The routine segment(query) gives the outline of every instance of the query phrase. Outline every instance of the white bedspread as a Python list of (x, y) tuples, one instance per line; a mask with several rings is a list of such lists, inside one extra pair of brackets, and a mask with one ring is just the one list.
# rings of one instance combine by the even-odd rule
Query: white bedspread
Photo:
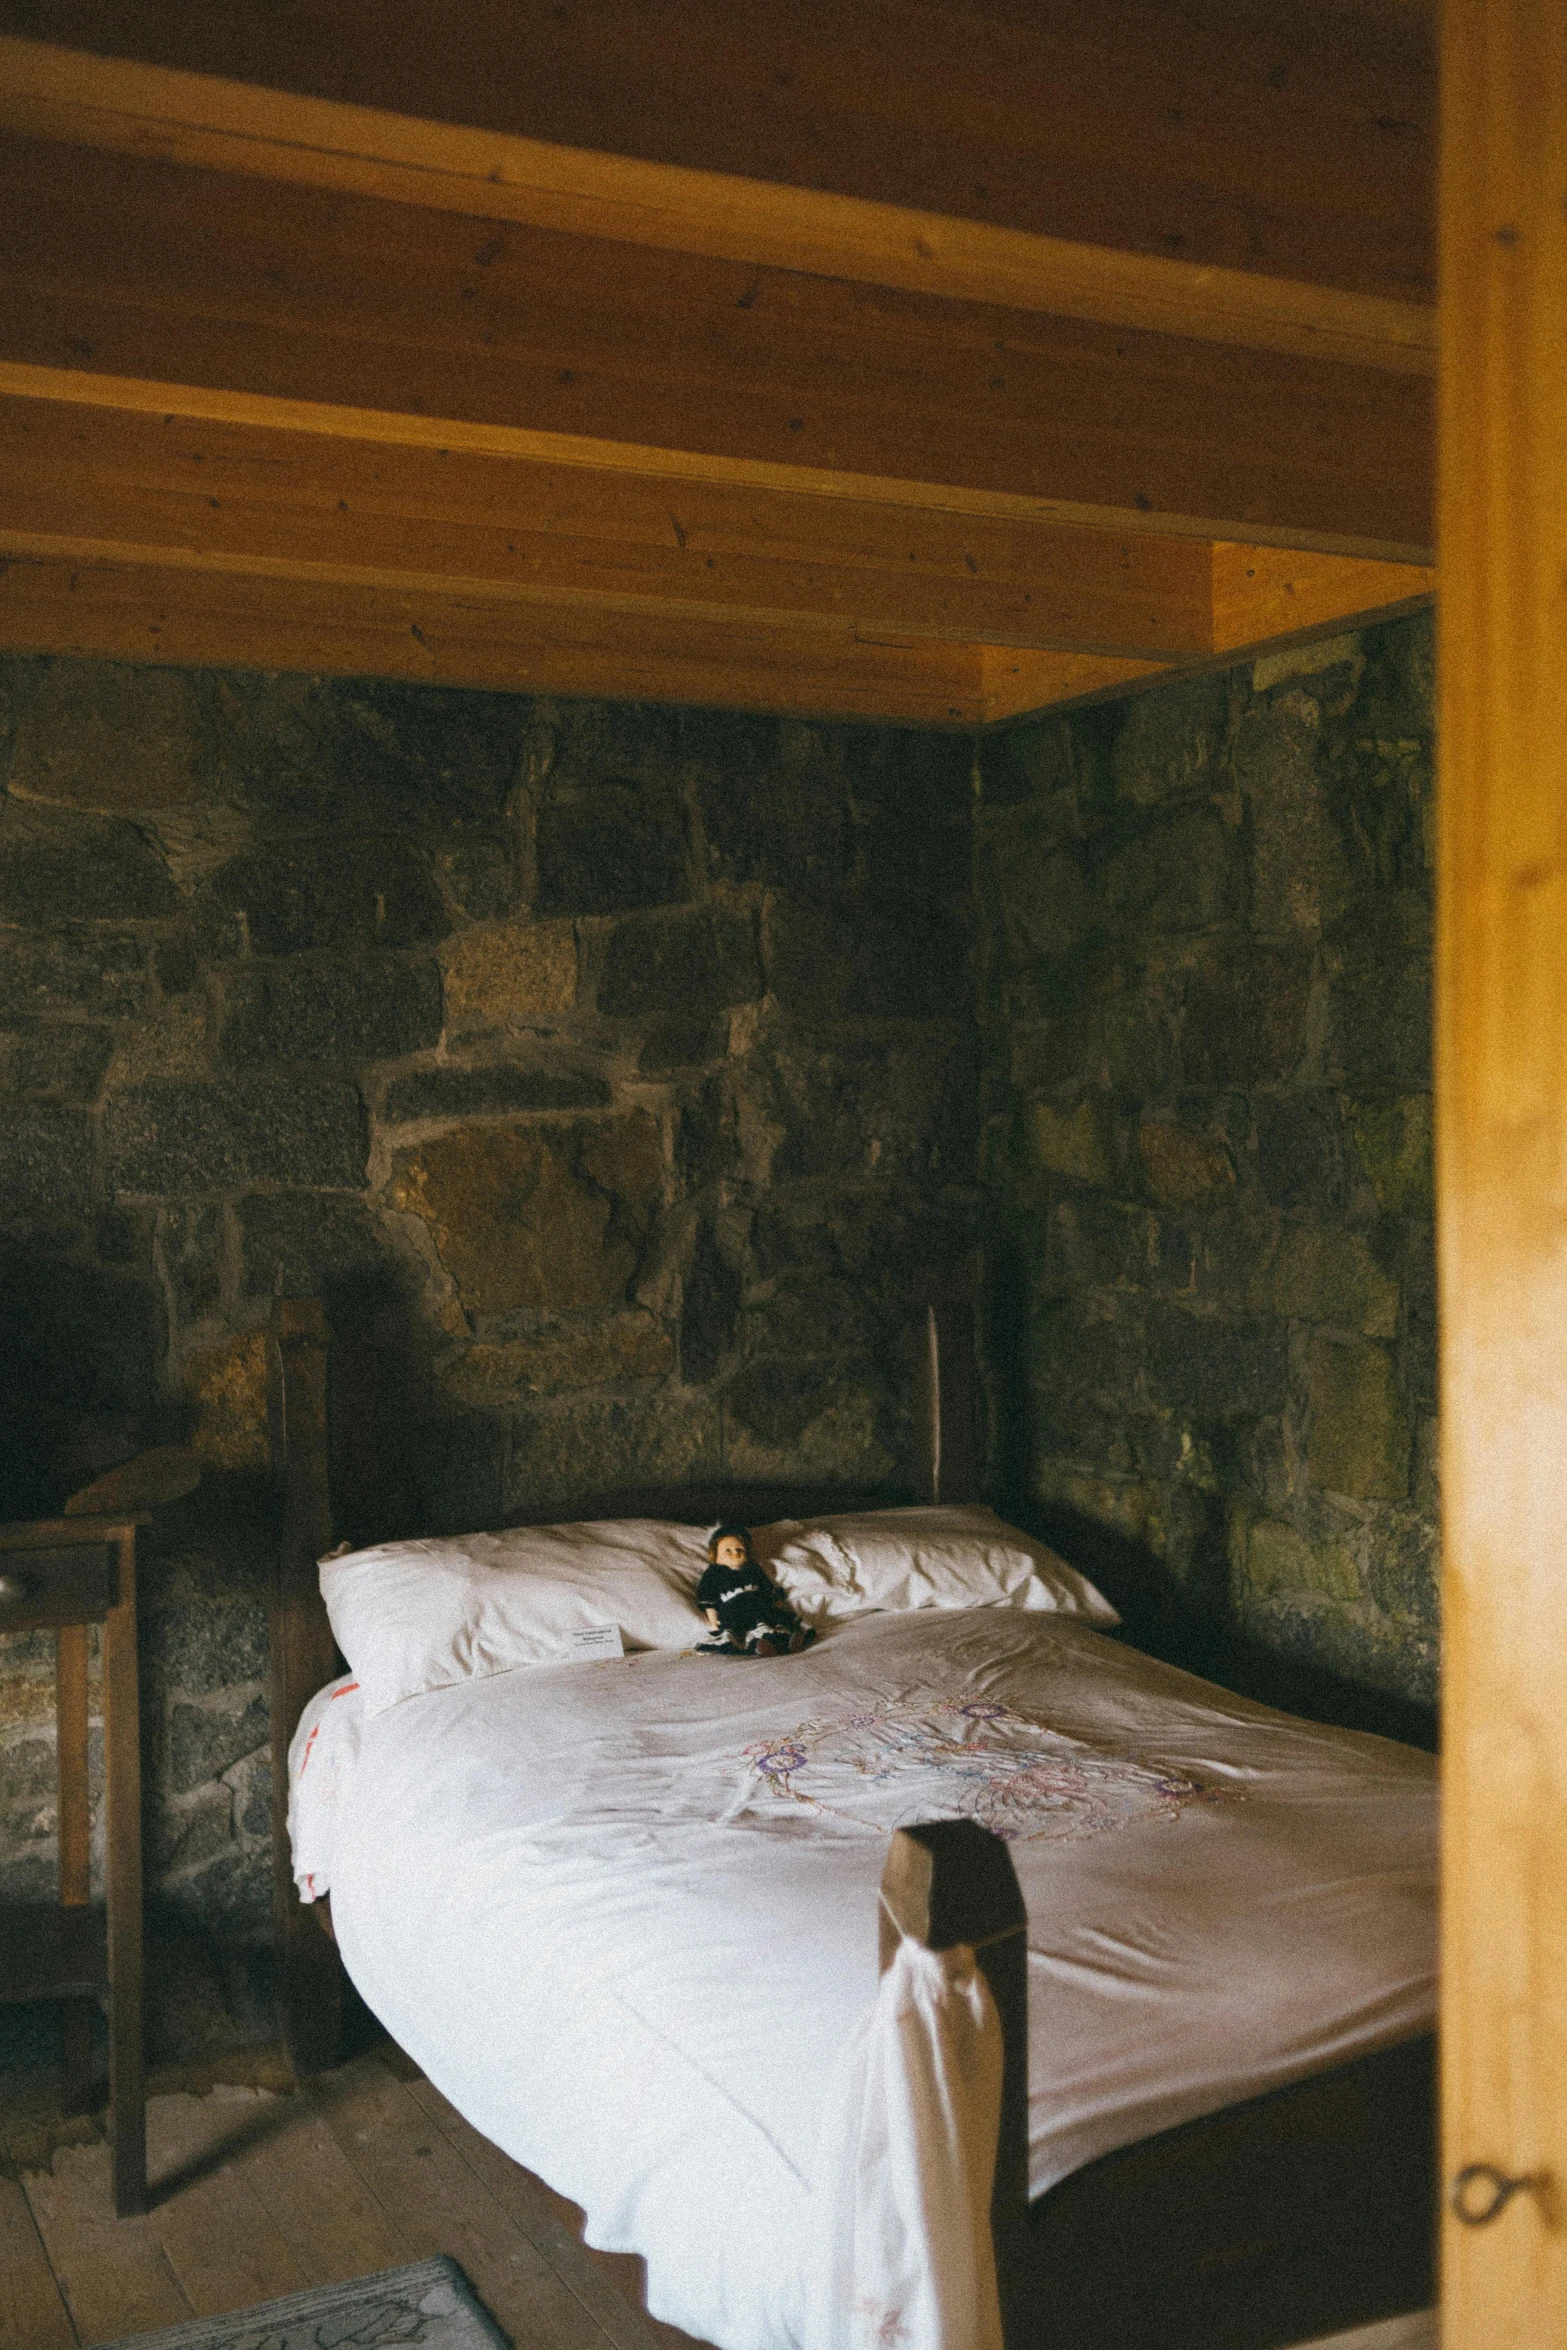
[(1428, 2029), (1434, 2010), (1435, 1764), (1412, 1749), (1275, 1715), (1149, 1660), (1066, 1617), (930, 1610), (857, 1619), (802, 1657), (743, 1664), (674, 1653), (515, 1672), (413, 1698), (364, 1724), (361, 1754), (340, 1789), (332, 1871), (334, 1923), (353, 1980), (396, 2038), (478, 2128), (585, 2208), (591, 2243), (645, 2254), (652, 2312), (730, 2350), (796, 2350), (806, 2337), (804, 2247), (824, 2222), (812, 2202), (824, 2089), (875, 1995), (877, 1888), (889, 1824), (968, 1811), (1009, 1836), (1029, 1910), (1031, 2178), (1036, 2193), (1105, 2151)]

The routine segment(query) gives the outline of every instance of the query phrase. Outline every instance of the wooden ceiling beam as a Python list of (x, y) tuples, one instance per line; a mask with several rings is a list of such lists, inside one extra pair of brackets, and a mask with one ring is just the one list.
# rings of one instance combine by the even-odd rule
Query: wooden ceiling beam
[[(672, 472), (660, 452), (489, 432), (479, 448), (397, 438), (406, 420), (255, 400), (203, 402), (180, 387), (26, 371), (19, 393), (0, 368), (0, 554), (243, 574), (488, 601), (676, 612), (730, 623), (779, 620), (957, 643), (1103, 655), (1142, 662), (1195, 661), (1428, 596), (1433, 576), (1422, 568), (1061, 526), (1026, 513), (970, 512), (903, 497), (897, 484), (805, 475), (721, 481)], [(241, 404), (239, 417), (201, 412)]]
[(1042, 521), (748, 484), (669, 479), (648, 451), (643, 472), (513, 453), (402, 445), (277, 423), (235, 423), (0, 394), (0, 551), (160, 564), (518, 601), (678, 607), (696, 615), (792, 615), (802, 624), (853, 625), (952, 642), (986, 642), (1157, 660), (1199, 658), (1213, 647), (1209, 550), (1196, 540), (1120, 536)]
[(639, 160), (750, 177), (1071, 240), (1418, 301), (1432, 298), (1435, 100), (1432, 9), (1412, 0), (1071, 0), (815, 0), (474, 0), (433, 10), (426, 0), (314, 0), (308, 9), (239, 0), (8, 0), (0, 24), (92, 52)]
[(1430, 547), (1430, 386), (1423, 377), (1255, 351), (622, 244), (131, 156), (13, 137), (0, 140), (0, 204), (14, 225), (0, 257), (0, 360), (661, 447), (724, 463), (760, 461), (1028, 498), (1049, 518), (1166, 535), (1234, 538), (1384, 559), (1422, 560)]
[[(0, 563), (0, 642), (16, 650), (97, 656), (140, 663), (281, 669), (571, 696), (602, 697), (967, 729), (988, 717), (983, 649), (779, 622), (736, 625), (680, 614), (501, 604), (450, 595), (122, 564), (21, 557)], [(1029, 654), (1031, 689), (1048, 701), (1137, 681), (1149, 665), (1076, 655)]]
[(1149, 332), (1403, 373), (1432, 374), (1435, 361), (1435, 310), (1427, 304), (1068, 239), (821, 190), (567, 146), (0, 36), (0, 124), (27, 135), (512, 224)]

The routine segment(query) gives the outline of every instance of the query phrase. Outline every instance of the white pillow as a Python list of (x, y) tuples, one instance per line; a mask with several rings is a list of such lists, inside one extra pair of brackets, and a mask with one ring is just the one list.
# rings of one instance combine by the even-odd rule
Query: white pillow
[(705, 1565), (705, 1530), (666, 1522), (626, 1521), (525, 1528), (453, 1539), (434, 1538), (382, 1545), (320, 1562), (321, 1589), (337, 1644), (360, 1683), (365, 1715), (373, 1715), (412, 1695), (524, 1665), (559, 1662), (568, 1657), (570, 1634), (607, 1624), (617, 1625), (627, 1648), (685, 1649), (705, 1635), (694, 1594)]
[(1044, 1545), (980, 1505), (934, 1505), (778, 1524), (758, 1531), (755, 1545), (797, 1613), (818, 1628), (864, 1610), (998, 1606), (1072, 1613), (1102, 1624), (1118, 1624), (1118, 1613), (1090, 1581)]

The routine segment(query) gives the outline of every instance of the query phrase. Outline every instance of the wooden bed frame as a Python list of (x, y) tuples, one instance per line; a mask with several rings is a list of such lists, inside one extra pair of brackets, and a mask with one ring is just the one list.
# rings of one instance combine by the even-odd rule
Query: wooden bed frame
[[(1006, 2032), (1007, 2066), (993, 2220), (1009, 2350), (1269, 2350), (1428, 2305), (1434, 2296), (1434, 2044), (1427, 2036), (1153, 2137), (1093, 2162), (1029, 2205), (1026, 2154), (1026, 1978), (1021, 1897), (1005, 1844), (965, 1822), (901, 1832), (892, 1839), (882, 1895), (902, 1929), (937, 1947), (976, 1942)], [(357, 1383), (333, 1381), (331, 1332), (319, 1301), (279, 1299), (269, 1339), (269, 1415), (283, 1523), (270, 1619), (277, 1940), (284, 2040), (297, 2070), (319, 2071), (339, 2059), (346, 1978), (332, 1937), (329, 1902), (301, 1905), (292, 1880), (286, 1822), (288, 1745), (307, 1699), (342, 1667), (320, 1597), (316, 1561), (341, 1535), (331, 1500), (338, 1470), (349, 1490), (369, 1439)], [(971, 1304), (959, 1283), (925, 1284), (918, 1362), (918, 1499), (962, 1500), (978, 1494)], [(731, 1515), (753, 1522), (910, 1499), (908, 1494), (717, 1486), (699, 1490), (595, 1493), (554, 1517), (661, 1516), (706, 1523)], [(882, 1916), (882, 1965), (889, 1960), (894, 1929)]]

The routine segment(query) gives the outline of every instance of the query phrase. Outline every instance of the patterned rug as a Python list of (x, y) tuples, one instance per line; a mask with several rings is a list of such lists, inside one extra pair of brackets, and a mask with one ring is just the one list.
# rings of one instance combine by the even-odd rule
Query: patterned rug
[(293, 2295), (222, 2316), (122, 2339), (105, 2350), (402, 2350), (405, 2344), (423, 2350), (511, 2350), (510, 2341), (483, 2307), (458, 2263), (442, 2257)]

